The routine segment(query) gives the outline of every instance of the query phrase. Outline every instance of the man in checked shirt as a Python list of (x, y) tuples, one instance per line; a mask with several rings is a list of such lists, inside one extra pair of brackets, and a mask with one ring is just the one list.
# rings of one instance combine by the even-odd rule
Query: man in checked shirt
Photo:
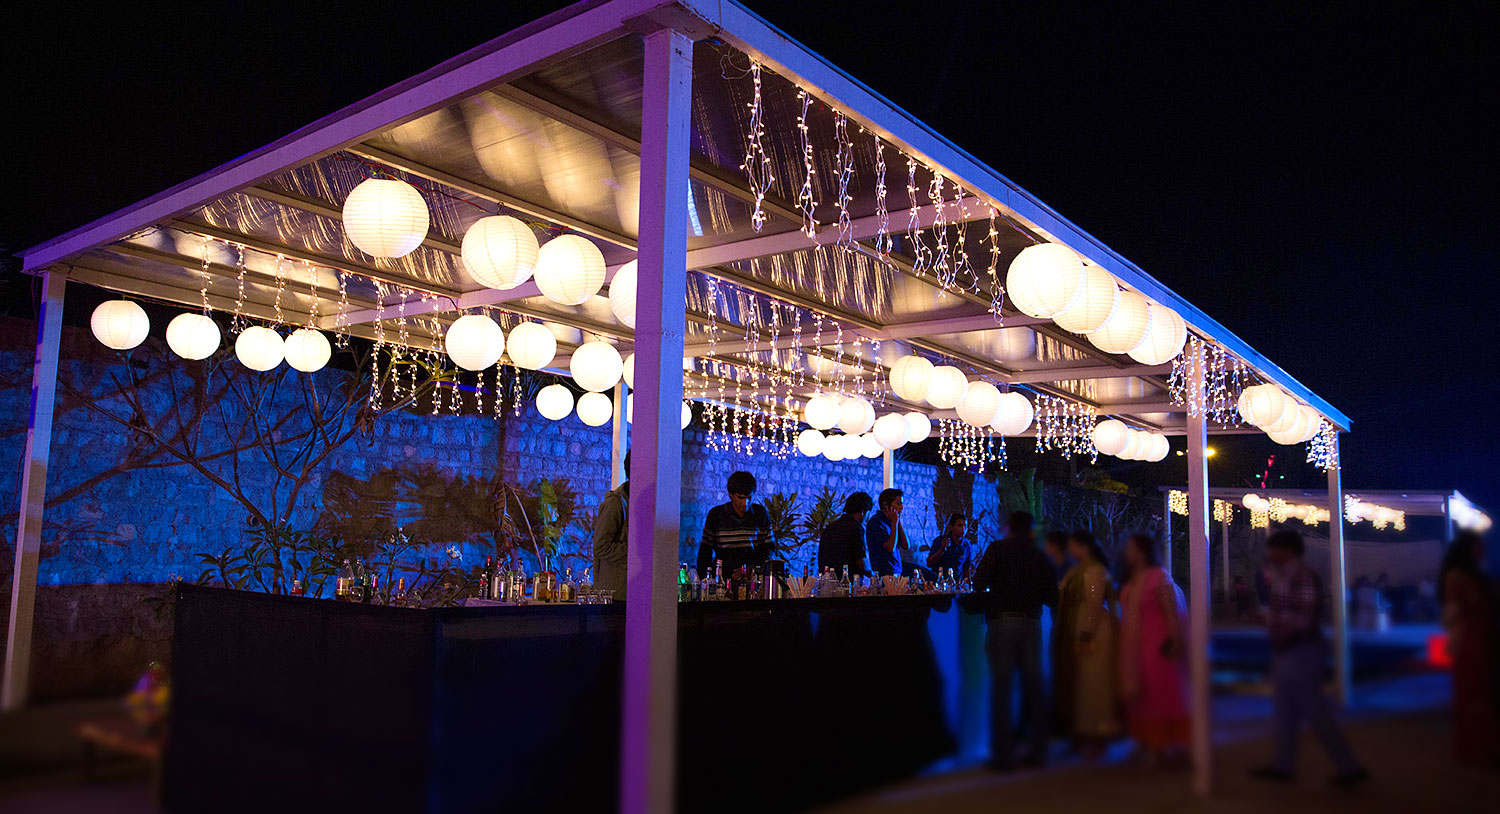
[(1336, 768), (1330, 782), (1341, 787), (1352, 787), (1369, 780), (1369, 775), (1354, 756), (1322, 689), (1325, 661), (1327, 652), (1320, 622), (1326, 596), (1321, 578), (1303, 561), (1304, 541), (1298, 532), (1283, 529), (1267, 538), (1267, 564), (1264, 572), (1270, 588), (1270, 601), (1267, 619), (1272, 655), (1271, 675), (1274, 701), (1274, 755), (1272, 765), (1252, 771), (1253, 778), (1286, 783), (1295, 780), (1297, 746), (1302, 722), (1306, 721)]

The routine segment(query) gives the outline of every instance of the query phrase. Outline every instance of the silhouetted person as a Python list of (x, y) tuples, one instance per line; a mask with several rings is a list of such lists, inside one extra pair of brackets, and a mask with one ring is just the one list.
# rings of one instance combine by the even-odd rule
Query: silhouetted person
[(846, 565), (850, 575), (866, 575), (868, 571), (865, 566), (865, 514), (873, 507), (873, 499), (866, 493), (858, 491), (849, 495), (844, 504), (843, 513), (824, 529), (819, 538), (818, 567), (820, 572), (830, 567), (841, 576)]
[(960, 513), (953, 513), (949, 518), (943, 534), (933, 540), (926, 559), (927, 567), (935, 572), (946, 573), (950, 568), (956, 576), (963, 573), (967, 550), (965, 539), (966, 517)]
[(630, 455), (627, 450), (624, 460), (625, 480), (615, 489), (606, 494), (600, 503), (593, 530), (593, 556), (594, 584), (600, 589), (614, 590), (614, 598), (622, 602), (626, 599), (627, 569), (627, 545)]
[(723, 560), (725, 578), (731, 576), (741, 567), (754, 567), (764, 564), (772, 549), (769, 514), (764, 506), (750, 503), (757, 485), (754, 475), (738, 470), (729, 476), (726, 486), (730, 501), (711, 508), (705, 520), (697, 563), (699, 574), (712, 574), (716, 559)]
[(1460, 532), (1453, 541), (1444, 557), (1437, 593), (1442, 609), (1442, 621), (1447, 634), (1448, 652), (1452, 660), (1452, 708), (1453, 720), (1452, 747), (1455, 758), (1462, 763), (1474, 765), (1493, 765), (1500, 753), (1495, 704), (1495, 599), (1483, 569), (1483, 540), (1474, 532)]
[(879, 494), (879, 511), (870, 517), (865, 532), (871, 572), (879, 576), (898, 575), (903, 574), (902, 551), (909, 547), (900, 519), (903, 506), (901, 489), (887, 488)]

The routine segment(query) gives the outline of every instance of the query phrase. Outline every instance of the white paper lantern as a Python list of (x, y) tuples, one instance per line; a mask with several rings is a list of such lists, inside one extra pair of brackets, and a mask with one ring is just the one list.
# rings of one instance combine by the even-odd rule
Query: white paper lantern
[(579, 397), (576, 407), (576, 412), (580, 420), (585, 424), (592, 427), (597, 427), (609, 422), (613, 415), (613, 406), (609, 397), (599, 392), (588, 392)]
[(458, 318), (447, 330), (444, 337), (445, 352), (458, 367), (471, 371), (484, 370), (495, 364), (503, 355), (505, 348), (504, 330), (488, 316), (480, 314), (467, 314)]
[(631, 260), (619, 269), (611, 280), (608, 295), (611, 311), (617, 320), (633, 329), (636, 325), (636, 297), (638, 260)]
[(1107, 419), (1098, 423), (1092, 431), (1092, 440), (1095, 447), (1102, 454), (1113, 456), (1119, 456), (1124, 449), (1129, 437), (1130, 430), (1128, 426), (1116, 419)]
[(925, 414), (917, 412), (909, 412), (904, 415), (910, 430), (907, 443), (918, 443), (925, 440), (931, 435), (932, 425), (930, 418)]
[(628, 388), (634, 390), (634, 381), (635, 353), (631, 351), (624, 359), (622, 376)]
[(1130, 357), (1140, 363), (1150, 365), (1160, 365), (1170, 361), (1181, 353), (1186, 340), (1187, 330), (1185, 321), (1172, 308), (1150, 301), (1151, 320), (1149, 329), (1145, 338), (1140, 344), (1128, 351)]
[(867, 433), (859, 436), (860, 450), (863, 457), (872, 459), (882, 457), (886, 450), (879, 442), (873, 433)]
[(1087, 266), (1085, 270), (1085, 278), (1081, 293), (1070, 307), (1056, 314), (1053, 318), (1057, 325), (1073, 333), (1086, 334), (1100, 328), (1108, 319), (1118, 304), (1120, 294), (1117, 282), (1112, 274), (1099, 266)]
[(845, 399), (839, 407), (839, 415), (838, 428), (851, 435), (859, 435), (869, 431), (875, 423), (875, 415), (873, 406), (866, 400), (860, 397), (851, 397)]
[(628, 424), (633, 422), (633, 393), (631, 393), (626, 396), (624, 416), (626, 423)]
[(618, 351), (611, 345), (606, 342), (596, 340), (582, 344), (576, 349), (570, 362), (570, 372), (573, 379), (587, 391), (602, 392), (613, 388), (621, 379), (623, 371), (623, 362)]
[(884, 449), (894, 450), (905, 444), (910, 436), (911, 428), (904, 415), (891, 413), (881, 417), (876, 420), (873, 430), (874, 436)]
[(360, 183), (346, 198), (343, 209), (343, 220), (346, 234), (354, 245), (373, 257), (392, 258), (405, 256), (418, 247), (426, 236), (430, 218), (425, 200), (416, 188), (400, 180), (371, 178)]
[(1268, 434), (1274, 433), (1281, 435), (1286, 435), (1296, 429), (1300, 416), (1299, 405), (1292, 397), (1287, 397), (1285, 403), (1283, 411), (1280, 417), (1274, 421), (1261, 427)]
[(1126, 460), (1139, 460), (1144, 446), (1149, 443), (1147, 434), (1137, 430), (1129, 429), (1124, 447), (1117, 457)]
[(285, 359), (291, 367), (301, 372), (314, 372), (326, 366), (332, 355), (332, 348), (326, 336), (320, 331), (310, 328), (302, 328), (291, 333), (284, 341)]
[(969, 382), (964, 396), (957, 406), (957, 412), (960, 419), (975, 427), (986, 427), (998, 417), (1001, 404), (1001, 394), (996, 386), (984, 381)]
[(1260, 511), (1266, 502), (1259, 495), (1252, 493), (1247, 493), (1242, 499), (1242, 506), (1246, 509), (1252, 511)]
[(1006, 278), (1006, 291), (1015, 307), (1032, 317), (1051, 318), (1072, 306), (1083, 291), (1085, 275), (1081, 258), (1068, 247), (1055, 243), (1043, 243), (1024, 248), (1011, 263)]
[(551, 384), (540, 389), (536, 397), (536, 406), (539, 413), (546, 418), (554, 421), (562, 419), (572, 412), (574, 405), (574, 399), (572, 393), (562, 384)]
[(808, 457), (816, 457), (822, 453), (825, 439), (822, 433), (815, 429), (807, 429), (799, 433), (796, 440), (796, 447), (801, 454)]
[(962, 371), (955, 367), (946, 365), (935, 367), (932, 372), (926, 397), (927, 402), (932, 406), (939, 409), (952, 409), (960, 403), (968, 389), (968, 380)]
[(1144, 296), (1130, 290), (1122, 290), (1115, 308), (1109, 317), (1099, 329), (1089, 333), (1087, 337), (1099, 350), (1109, 353), (1127, 353), (1145, 340), (1151, 326), (1152, 315), (1149, 302)]
[(692, 419), (692, 411), (688, 402), (684, 401), (682, 404), (681, 415), (681, 428), (685, 430), (691, 423)]
[(268, 371), (274, 369), (283, 361), (285, 352), (283, 339), (276, 331), (260, 326), (250, 326), (241, 332), (235, 343), (235, 353), (240, 362), (248, 368), (257, 371)]
[(1317, 436), (1322, 427), (1323, 422), (1322, 417), (1317, 411), (1310, 407), (1304, 405), (1300, 409), (1307, 412), (1306, 424), (1302, 435), (1299, 441), (1304, 442), (1310, 441)]
[(838, 402), (826, 395), (816, 395), (808, 400), (803, 412), (803, 420), (812, 428), (825, 431), (831, 429), (839, 422), (840, 412)]
[(934, 367), (926, 358), (915, 355), (909, 355), (897, 360), (890, 370), (889, 381), (892, 391), (900, 398), (910, 402), (920, 403), (927, 395)]
[(1012, 391), (1001, 395), (999, 406), (995, 417), (990, 426), (1004, 436), (1017, 436), (1029, 429), (1034, 419), (1034, 406), (1024, 394)]
[(602, 253), (592, 241), (575, 234), (562, 234), (541, 245), (535, 271), (535, 280), (540, 291), (548, 299), (561, 305), (580, 305), (599, 292), (605, 279), (606, 267)]
[(1238, 403), (1239, 411), (1243, 419), (1254, 426), (1261, 427), (1272, 425), (1281, 420), (1286, 411), (1289, 400), (1281, 388), (1273, 384), (1266, 383), (1252, 386), (1244, 389)]
[(199, 313), (183, 313), (173, 318), (169, 323), (166, 333), (167, 342), (172, 351), (182, 358), (190, 360), (201, 360), (211, 355), (218, 349), (220, 341), (220, 331), (216, 323), (206, 315)]
[(511, 360), (517, 367), (530, 370), (539, 370), (550, 364), (555, 357), (557, 344), (555, 336), (546, 326), (536, 322), (522, 322), (512, 329), (508, 343), (508, 349)]
[(845, 459), (845, 446), (842, 440), (847, 436), (835, 435), (830, 435), (825, 437), (822, 449), (822, 454), (825, 459), (835, 462), (840, 461)]
[(1148, 449), (1144, 455), (1144, 460), (1151, 462), (1159, 462), (1165, 459), (1170, 451), (1170, 444), (1164, 435), (1157, 433), (1150, 433), (1150, 439), (1151, 443)]
[(539, 243), (531, 227), (519, 219), (504, 215), (483, 217), (469, 227), (464, 236), (461, 247), (463, 264), (475, 281), (488, 288), (499, 290), (513, 289), (531, 278), (537, 263)]
[(148, 315), (136, 302), (121, 299), (102, 302), (92, 313), (90, 324), (93, 335), (104, 345), (115, 350), (128, 350), (139, 346), (149, 333), (150, 323)]

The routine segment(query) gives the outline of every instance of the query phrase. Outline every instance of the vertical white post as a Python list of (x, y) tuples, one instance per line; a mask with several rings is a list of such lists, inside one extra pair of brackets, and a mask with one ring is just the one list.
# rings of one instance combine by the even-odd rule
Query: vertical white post
[(628, 814), (671, 812), (674, 807), (677, 615), (676, 564), (680, 530), (682, 438), (680, 419), (686, 290), (686, 258), (692, 41), (675, 30), (663, 28), (644, 35), (637, 309), (635, 341), (636, 420), (632, 423), (632, 498), (628, 521), (628, 594), (623, 679), (619, 810)]
[(1230, 523), (1226, 520), (1221, 522), (1221, 578), (1224, 599), (1226, 606), (1232, 609), (1233, 605), (1233, 599), (1231, 593), (1230, 556), (1229, 548), (1230, 542)]
[(65, 278), (61, 272), (50, 271), (43, 274), (29, 423), (18, 504), (19, 512), (3, 683), (0, 693), (0, 710), (11, 711), (23, 707), (27, 701), (35, 595), (44, 512), (47, 474), (58, 370)]
[[(1211, 700), (1209, 649), (1210, 643), (1210, 605), (1209, 516), (1206, 416), (1201, 410), (1195, 415), (1190, 411), (1187, 420), (1187, 479), (1190, 562), (1189, 652), (1192, 693), (1192, 724), (1191, 741), (1195, 770), (1194, 787), (1201, 794), (1209, 794), (1213, 787)], [(1187, 404), (1201, 404), (1205, 376), (1202, 344), (1189, 342), (1188, 391)]]
[(1172, 576), (1172, 516), (1170, 496), (1170, 490), (1163, 491), (1163, 566), (1168, 576)]
[(610, 483), (612, 490), (617, 489), (628, 476), (624, 469), (624, 457), (627, 446), (627, 430), (628, 426), (626, 405), (627, 389), (622, 380), (614, 387), (613, 414), (611, 429)]
[[(1351, 694), (1349, 649), (1347, 625), (1343, 493), (1341, 478), (1341, 465), (1335, 464), (1328, 472), (1330, 575), (1329, 594), (1333, 635), (1333, 654), (1336, 698), (1341, 705), (1349, 705)], [(1334, 433), (1331, 452), (1334, 461), (1338, 460), (1338, 435)]]
[(882, 456), (883, 470), (882, 489), (894, 488), (894, 455), (892, 450), (885, 450)]
[(1443, 510), (1444, 530), (1443, 542), (1447, 544), (1452, 542), (1454, 537), (1454, 523), (1452, 513), (1452, 495), (1444, 495), (1442, 509)]

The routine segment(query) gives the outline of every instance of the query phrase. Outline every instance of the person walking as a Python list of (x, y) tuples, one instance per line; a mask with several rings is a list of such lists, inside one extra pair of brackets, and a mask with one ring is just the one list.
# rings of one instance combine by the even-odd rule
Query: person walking
[(1047, 729), (1047, 704), (1042, 673), (1041, 608), (1057, 608), (1058, 588), (1052, 564), (1033, 541), (1033, 517), (1024, 511), (1010, 514), (1007, 537), (988, 545), (972, 578), (976, 604), (985, 611), (988, 622), (986, 648), (991, 674), (990, 730), (991, 753), (987, 766), (1000, 772), (1014, 768), (1014, 733), (1011, 720), (1012, 680), (1018, 670), (1022, 681), (1022, 713), (1026, 721), (1028, 745), (1023, 764), (1038, 767), (1046, 763)]
[(1180, 752), (1187, 745), (1190, 733), (1184, 637), (1185, 603), (1173, 580), (1159, 564), (1156, 541), (1150, 536), (1136, 533), (1127, 538), (1124, 555), (1129, 574), (1121, 593), (1122, 617), (1119, 646), (1119, 686), (1129, 732), (1149, 768)]
[(831, 567), (838, 576), (843, 576), (846, 566), (850, 576), (862, 576), (868, 573), (865, 564), (865, 514), (874, 506), (871, 497), (865, 492), (855, 491), (846, 498), (842, 514), (828, 525), (819, 536), (818, 567), (820, 573)]
[(1073, 696), (1063, 701), (1071, 708), (1071, 738), (1079, 753), (1087, 759), (1098, 759), (1107, 743), (1119, 735), (1116, 640), (1118, 623), (1116, 618), (1117, 596), (1106, 565), (1108, 557), (1091, 533), (1079, 529), (1069, 537), (1069, 552), (1076, 565), (1063, 585), (1058, 625), (1064, 629), (1065, 649), (1073, 665)]
[(1497, 744), (1497, 712), (1494, 695), (1496, 641), (1494, 624), (1495, 602), (1483, 570), (1483, 539), (1477, 534), (1465, 531), (1457, 535), (1444, 558), (1437, 590), (1442, 622), (1447, 634), (1447, 645), (1452, 664), (1452, 749), (1456, 760), (1468, 765), (1493, 766), (1500, 754)]
[(1303, 560), (1305, 545), (1300, 533), (1285, 528), (1270, 535), (1266, 542), (1267, 554), (1266, 577), (1271, 593), (1267, 622), (1272, 654), (1271, 674), (1274, 703), (1273, 763), (1250, 773), (1257, 779), (1278, 782), (1294, 781), (1301, 724), (1306, 721), (1333, 763), (1336, 770), (1330, 781), (1341, 787), (1352, 787), (1369, 780), (1369, 774), (1357, 760), (1337, 722), (1331, 706), (1322, 689), (1327, 650), (1321, 626), (1321, 615), (1327, 595), (1321, 579)]

